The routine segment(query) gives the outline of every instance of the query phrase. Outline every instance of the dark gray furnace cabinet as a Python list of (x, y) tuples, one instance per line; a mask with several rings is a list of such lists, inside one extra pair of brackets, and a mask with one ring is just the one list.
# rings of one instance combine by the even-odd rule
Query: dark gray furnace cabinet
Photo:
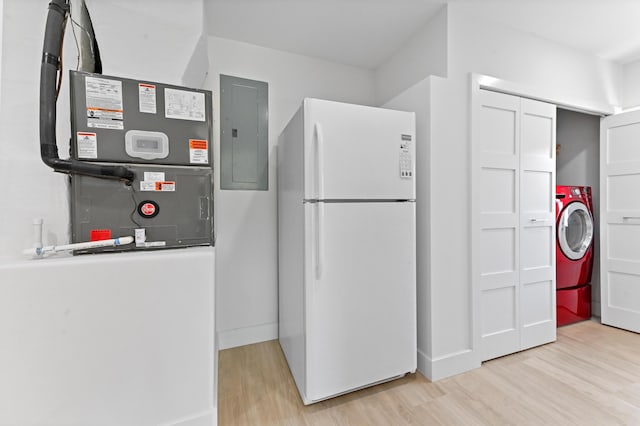
[(137, 235), (136, 244), (96, 249), (90, 251), (120, 251), (214, 245), (213, 208), (213, 155), (212, 140), (213, 130), (212, 95), (210, 91), (91, 73), (70, 71), (71, 113), (71, 158), (82, 161), (125, 166), (134, 172), (135, 178), (130, 185), (119, 181), (72, 174), (70, 188), (72, 241), (77, 242), (90, 241), (92, 231), (109, 230), (112, 238)]
[(220, 75), (220, 89), (221, 93), (220, 110), (221, 123), (220, 150), (220, 186), (222, 190), (268, 190), (268, 83), (225, 75)]

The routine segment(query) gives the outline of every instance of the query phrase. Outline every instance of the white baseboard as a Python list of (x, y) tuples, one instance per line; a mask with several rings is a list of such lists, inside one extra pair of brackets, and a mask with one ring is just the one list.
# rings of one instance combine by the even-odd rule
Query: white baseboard
[(245, 345), (276, 339), (278, 338), (278, 323), (269, 323), (255, 326), (235, 329), (218, 331), (217, 333), (218, 341), (218, 349), (222, 350)]
[(212, 410), (202, 413), (195, 415), (191, 417), (176, 421), (169, 424), (163, 425), (164, 426), (217, 426), (217, 409), (213, 408)]
[(480, 367), (481, 364), (476, 355), (473, 351), (469, 349), (432, 359), (418, 349), (418, 371), (432, 381), (436, 381)]

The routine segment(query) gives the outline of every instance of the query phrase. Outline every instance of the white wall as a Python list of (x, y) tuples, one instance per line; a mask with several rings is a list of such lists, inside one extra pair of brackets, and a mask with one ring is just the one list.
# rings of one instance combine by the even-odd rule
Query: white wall
[[(431, 269), (431, 252), (433, 248), (431, 244), (431, 186), (432, 182), (431, 173), (431, 121), (432, 114), (431, 107), (431, 88), (433, 77), (429, 77), (397, 95), (382, 106), (386, 108), (408, 111), (416, 113), (416, 164), (420, 166), (416, 168), (416, 231), (419, 236), (416, 249), (417, 261), (417, 276), (422, 278), (422, 285), (418, 285), (417, 292), (418, 306), (425, 307), (429, 309), (419, 309), (417, 313), (419, 327), (431, 330), (431, 314), (433, 310), (433, 299), (429, 273)], [(424, 361), (432, 358), (432, 348), (430, 336), (425, 333), (418, 333), (418, 352), (422, 355), (418, 357), (420, 371), (426, 372), (431, 366)]]
[(203, 88), (208, 75), (209, 69), (208, 44), (208, 37), (204, 34), (199, 38), (190, 58), (181, 80), (181, 84), (188, 87)]
[(383, 104), (399, 93), (414, 85), (428, 75), (446, 76), (448, 63), (447, 38), (447, 7), (443, 8), (437, 13), (418, 31), (391, 57), (375, 71), (376, 95), (376, 105)]
[[(14, 265), (0, 265), (0, 378), (0, 425), (215, 425), (217, 407), (214, 357), (214, 248), (202, 247), (185, 250), (170, 250), (122, 255), (102, 255), (47, 259)], [(185, 271), (189, 271), (189, 279), (185, 281)]]
[(558, 109), (557, 114), (557, 131), (556, 140), (561, 147), (557, 155), (556, 164), (556, 181), (558, 185), (584, 185), (592, 187), (592, 192), (594, 211), (594, 229), (596, 230), (594, 238), (594, 263), (591, 283), (592, 315), (600, 316), (600, 265), (599, 256), (600, 252), (599, 219), (600, 195), (600, 176), (599, 172), (600, 156), (600, 117), (573, 111)]
[(456, 76), (471, 71), (538, 88), (542, 91), (554, 93), (558, 97), (584, 102), (593, 101), (613, 105), (622, 105), (622, 85), (623, 71), (621, 66), (598, 58), (579, 51), (466, 14), (462, 5), (454, 4), (449, 6), (450, 75)]
[[(58, 244), (69, 241), (69, 218), (66, 176), (54, 172), (41, 162), (39, 148), (39, 85), (40, 63), (48, 2), (5, 0), (3, 15), (3, 38), (0, 111), (0, 180), (8, 184), (4, 190), (2, 211), (0, 218), (0, 257), (6, 260), (19, 258), (20, 249), (31, 245), (31, 220), (35, 217), (43, 217), (45, 221), (45, 243)], [(180, 3), (180, 13), (176, 15), (175, 4), (167, 2), (114, 0), (106, 2), (87, 1), (102, 56), (103, 72), (107, 74), (179, 84), (202, 29), (202, 0), (190, 0)], [(70, 131), (69, 119), (68, 68), (75, 68), (77, 56), (69, 24), (64, 45), (64, 81), (58, 101), (57, 134), (60, 157), (67, 158)]]
[(4, 10), (4, 0), (0, 0), (0, 98), (1, 100), (2, 90), (2, 60), (3, 54), (2, 56), (3, 32)]
[(277, 338), (277, 244), (276, 159), (277, 139), (281, 131), (300, 105), (304, 97), (314, 97), (370, 105), (374, 102), (374, 77), (371, 71), (216, 37), (209, 37), (210, 70), (206, 86), (214, 92), (215, 106), (215, 168), (219, 171), (219, 75), (223, 74), (267, 82), (269, 86), (269, 191), (235, 191), (219, 189), (219, 175), (216, 175), (215, 210), (217, 259), (216, 274), (218, 303), (217, 320), (221, 348)]
[[(4, 11), (4, 0), (0, 0), (0, 115), (2, 112), (1, 105), (2, 95), (3, 55), (3, 33)], [(1, 155), (1, 147), (0, 149), (0, 170), (8, 168), (8, 159)], [(7, 215), (6, 210), (8, 209), (4, 208), (0, 210), (0, 223), (4, 223)], [(2, 133), (0, 129), (0, 147), (2, 144)], [(3, 256), (0, 253), (0, 263)]]
[(178, 3), (166, 1), (146, 0), (137, 1), (123, 0), (87, 0), (87, 6), (91, 15), (103, 62), (103, 73), (112, 75), (150, 80), (173, 84), (181, 84), (181, 80), (197, 44), (203, 32), (203, 20), (204, 0), (182, 0)]
[(623, 66), (624, 78), (624, 87), (623, 108), (626, 109), (640, 106), (640, 61), (635, 61), (637, 62), (630, 63)]
[(4, 193), (0, 232), (2, 239), (0, 246), (0, 257), (17, 258), (21, 247), (29, 247), (31, 242), (31, 218), (40, 216), (47, 218), (47, 228), (52, 230), (50, 240), (67, 241), (68, 209), (65, 201), (66, 191), (63, 177), (49, 172), (40, 159), (38, 131), (39, 72), (47, 5), (36, 2), (24, 2), (17, 0), (6, 0), (4, 4), (3, 21), (2, 76), (2, 96), (0, 100), (0, 142), (0, 180), (12, 183)]

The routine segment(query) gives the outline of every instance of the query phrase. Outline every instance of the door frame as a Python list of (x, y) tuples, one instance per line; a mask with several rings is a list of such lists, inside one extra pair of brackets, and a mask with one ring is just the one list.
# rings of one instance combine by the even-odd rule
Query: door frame
[(471, 287), (471, 330), (473, 354), (479, 365), (481, 361), (480, 346), (481, 341), (480, 336), (480, 288), (478, 280), (480, 264), (479, 260), (481, 249), (479, 238), (476, 234), (480, 221), (478, 192), (474, 188), (479, 180), (480, 151), (478, 148), (477, 137), (478, 119), (474, 112), (480, 101), (480, 90), (487, 90), (553, 104), (560, 108), (594, 115), (605, 116), (614, 114), (618, 111), (608, 104), (592, 102), (587, 100), (561, 96), (545, 87), (534, 87), (478, 73), (469, 73), (469, 98), (468, 111), (470, 123), (468, 136), (470, 147), (469, 151), (471, 156), (469, 164), (471, 169), (469, 185), (470, 191), (471, 221), (471, 240), (469, 256), (471, 263), (469, 282)]

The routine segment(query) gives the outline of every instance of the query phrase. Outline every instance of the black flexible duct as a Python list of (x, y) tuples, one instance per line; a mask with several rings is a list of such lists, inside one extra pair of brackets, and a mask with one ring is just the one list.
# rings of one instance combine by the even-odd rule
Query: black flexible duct
[[(56, 117), (57, 79), (60, 63), (60, 54), (64, 32), (65, 21), (69, 10), (69, 0), (52, 0), (49, 4), (49, 9), (46, 22), (40, 81), (40, 135), (41, 157), (44, 163), (56, 172), (87, 175), (101, 178), (122, 180), (129, 184), (133, 181), (134, 173), (130, 170), (123, 166), (107, 166), (70, 159), (65, 160), (59, 158), (56, 138)], [(100, 64), (99, 55), (95, 61)]]

